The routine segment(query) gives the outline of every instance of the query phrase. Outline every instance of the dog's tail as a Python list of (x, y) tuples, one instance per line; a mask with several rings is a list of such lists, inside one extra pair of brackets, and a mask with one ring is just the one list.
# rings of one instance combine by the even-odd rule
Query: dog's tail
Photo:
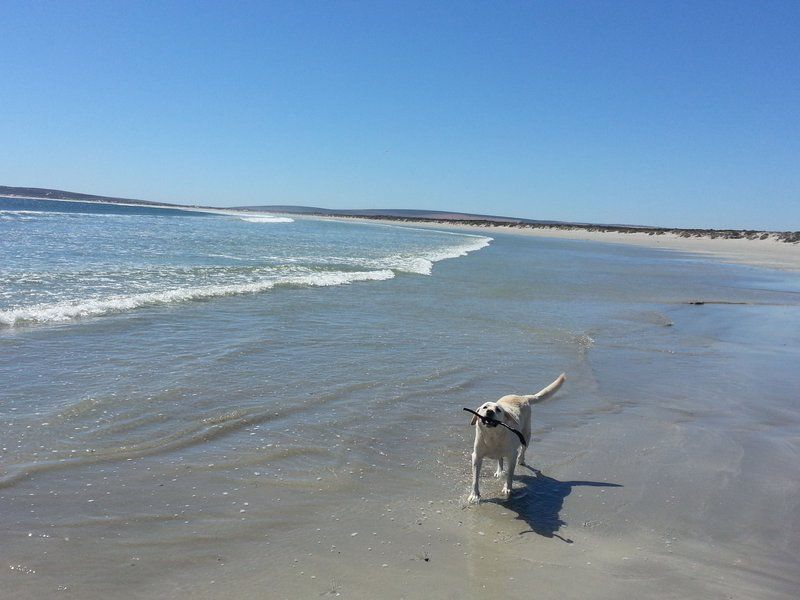
[(550, 384), (535, 394), (523, 396), (530, 404), (535, 404), (549, 397), (559, 389), (566, 379), (565, 375), (563, 372), (559, 377)]

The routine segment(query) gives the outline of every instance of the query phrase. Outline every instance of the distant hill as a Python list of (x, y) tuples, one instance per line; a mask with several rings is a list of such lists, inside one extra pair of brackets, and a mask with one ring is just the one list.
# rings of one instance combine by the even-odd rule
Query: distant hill
[(241, 210), (284, 213), (301, 215), (366, 217), (381, 218), (404, 218), (418, 220), (453, 221), (488, 221), (500, 223), (515, 224), (564, 225), (569, 223), (557, 221), (549, 221), (489, 215), (443, 211), (404, 209), (330, 209), (315, 207), (288, 205), (261, 205), (259, 206), (249, 206), (235, 207), (234, 210)]
[[(405, 218), (417, 220), (456, 221), (486, 221), (515, 224), (566, 225), (571, 223), (555, 221), (544, 221), (500, 216), (442, 211), (399, 209), (365, 209), (361, 210), (343, 209), (330, 209), (315, 207), (288, 205), (260, 205), (254, 206), (226, 207), (222, 210), (231, 210), (273, 212), (314, 216), (335, 216)], [(188, 206), (183, 205), (137, 199), (103, 196), (52, 189), (27, 187), (0, 186), (0, 195), (22, 197), (82, 201), (133, 204), (153, 206), (182, 207)], [(210, 206), (188, 205), (193, 208), (219, 208)]]
[[(118, 203), (155, 206), (182, 207), (186, 205), (173, 204), (162, 202), (156, 202), (144, 200), (102, 196), (58, 190), (43, 188), (0, 186), (0, 196), (6, 196), (30, 198), (39, 198), (59, 200), (70, 200), (88, 202), (95, 202)], [(200, 207), (195, 205), (191, 205), (192, 208), (212, 208), (210, 207)]]

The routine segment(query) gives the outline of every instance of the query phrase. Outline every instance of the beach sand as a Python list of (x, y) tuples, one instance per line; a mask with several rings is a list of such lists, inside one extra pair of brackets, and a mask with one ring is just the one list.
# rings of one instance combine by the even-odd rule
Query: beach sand
[(334, 217), (338, 220), (366, 222), (415, 227), (446, 229), (489, 235), (500, 233), (548, 238), (631, 245), (704, 255), (724, 262), (749, 265), (774, 269), (794, 271), (800, 270), (800, 243), (789, 243), (778, 240), (774, 235), (764, 239), (750, 239), (744, 238), (730, 239), (722, 237), (713, 238), (707, 235), (688, 237), (669, 232), (659, 233), (604, 231), (562, 226), (554, 227), (532, 227), (456, 224), (440, 221), (427, 223), (419, 221), (407, 222), (389, 219), (364, 219), (356, 217)]
[[(653, 234), (638, 232), (627, 233), (594, 231), (574, 229), (536, 228), (534, 229), (519, 229), (512, 232), (541, 237), (590, 241), (620, 244), (628, 244), (710, 256), (725, 262), (745, 264), (762, 267), (789, 270), (800, 270), (800, 244), (782, 242), (773, 238), (752, 240), (744, 238), (736, 239), (701, 237), (683, 237), (673, 233)], [(484, 228), (511, 232), (512, 228), (490, 228)]]

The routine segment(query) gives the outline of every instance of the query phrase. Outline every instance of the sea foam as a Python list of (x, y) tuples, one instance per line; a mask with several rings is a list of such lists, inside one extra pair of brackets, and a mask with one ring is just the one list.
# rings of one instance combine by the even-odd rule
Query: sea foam
[[(36, 227), (6, 222), (10, 234), (0, 239), (0, 254), (6, 253), (0, 267), (0, 328), (39, 323), (57, 323), (154, 306), (264, 292), (279, 286), (311, 287), (345, 285), (353, 282), (388, 280), (401, 273), (430, 275), (436, 262), (459, 257), (488, 246), (492, 237), (426, 229), (415, 232), (415, 228), (397, 228), (392, 234), (366, 227), (355, 233), (331, 223), (304, 222), (302, 227), (273, 228), (248, 225), (292, 222), (291, 218), (266, 214), (226, 214), (222, 219), (194, 220), (150, 218), (143, 229), (137, 215), (96, 224), (94, 216), (76, 212), (68, 222), (52, 211), (32, 214), (0, 212), (1, 217), (28, 218), (50, 217), (48, 222)], [(83, 240), (94, 240), (90, 247)]]
[(468, 239), (463, 243), (456, 246), (430, 251), (417, 256), (397, 254), (387, 258), (386, 262), (391, 268), (405, 272), (426, 275), (431, 275), (434, 264), (441, 261), (464, 256), (471, 252), (479, 250), (488, 246), (493, 238), (482, 236), (464, 236)]
[(318, 287), (344, 285), (361, 281), (377, 281), (390, 279), (396, 276), (392, 270), (386, 270), (347, 272), (320, 272), (238, 284), (198, 286), (135, 294), (37, 304), (0, 311), (0, 326), (11, 327), (26, 323), (59, 323), (82, 317), (91, 317), (143, 307), (236, 295), (259, 293), (280, 286), (295, 286)]
[(294, 219), (287, 217), (283, 217), (269, 216), (263, 215), (265, 216), (243, 216), (238, 218), (243, 221), (253, 223), (289, 223), (294, 222)]

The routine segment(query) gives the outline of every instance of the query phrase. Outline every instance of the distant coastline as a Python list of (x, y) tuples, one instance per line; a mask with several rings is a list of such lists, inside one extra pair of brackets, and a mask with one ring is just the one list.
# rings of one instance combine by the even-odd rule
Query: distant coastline
[(502, 233), (609, 243), (637, 245), (710, 256), (723, 261), (784, 270), (800, 271), (800, 231), (780, 231), (680, 228), (614, 224), (573, 223), (441, 211), (376, 209), (370, 210), (325, 209), (315, 207), (280, 205), (245, 206), (225, 208), (196, 205), (185, 205), (94, 195), (42, 188), (30, 188), (0, 186), (0, 197), (103, 203), (208, 212), (222, 214), (264, 213), (328, 219), (424, 227), (446, 228), (485, 234)]
[(635, 225), (581, 223), (527, 219), (501, 216), (493, 216), (453, 212), (398, 209), (349, 210), (341, 209), (324, 209), (315, 207), (280, 205), (228, 207), (218, 207), (199, 205), (185, 205), (136, 199), (111, 197), (44, 188), (0, 186), (0, 197), (95, 202), (197, 210), (264, 212), (306, 216), (369, 220), (413, 224), (430, 224), (440, 226), (459, 226), (532, 230), (574, 230), (596, 233), (642, 234), (654, 236), (672, 235), (684, 238), (771, 240), (793, 244), (800, 244), (800, 231), (780, 231), (682, 228)]
[(316, 218), (329, 218), (338, 220), (455, 230), (490, 236), (500, 234), (516, 235), (639, 246), (709, 257), (719, 261), (794, 272), (800, 271), (800, 245), (797, 232), (783, 232), (681, 229), (594, 225), (544, 224), (521, 224), (502, 222), (470, 220), (440, 220), (378, 217), (326, 216)]
[[(793, 244), (800, 244), (800, 231), (780, 231), (678, 228), (573, 223), (527, 222), (523, 220), (500, 220), (475, 218), (461, 219), (457, 218), (443, 219), (421, 217), (385, 216), (338, 214), (314, 215), (345, 219), (358, 219), (413, 224), (431, 224), (441, 226), (465, 226), (470, 227), (521, 230), (584, 231), (590, 233), (644, 234), (652, 236), (672, 235), (684, 238), (770, 240)], [(270, 210), (267, 206), (262, 210)]]

